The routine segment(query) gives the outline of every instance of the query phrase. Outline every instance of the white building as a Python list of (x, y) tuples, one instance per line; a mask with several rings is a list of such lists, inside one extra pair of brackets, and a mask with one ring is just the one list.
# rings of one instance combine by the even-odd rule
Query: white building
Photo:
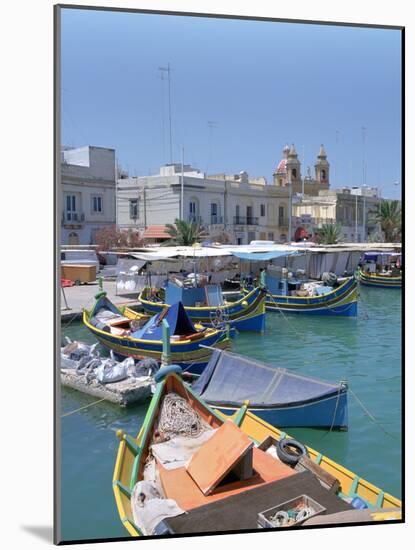
[(61, 244), (87, 245), (95, 243), (95, 233), (103, 227), (115, 224), (115, 150), (101, 147), (86, 146), (81, 148), (66, 148), (62, 151), (61, 162), (62, 202), (61, 235)]
[(233, 243), (246, 244), (253, 240), (285, 241), (287, 237), (289, 210), (289, 197), (287, 188), (266, 184), (265, 178), (250, 179), (245, 171), (233, 176), (222, 174), (208, 176), (188, 165), (184, 166), (182, 177), (181, 164), (174, 164), (161, 167), (159, 174), (153, 176), (119, 179), (117, 183), (117, 223), (120, 228), (134, 228), (143, 230), (153, 225), (162, 225), (174, 222), (176, 218), (197, 221), (205, 228), (213, 240), (227, 240)]

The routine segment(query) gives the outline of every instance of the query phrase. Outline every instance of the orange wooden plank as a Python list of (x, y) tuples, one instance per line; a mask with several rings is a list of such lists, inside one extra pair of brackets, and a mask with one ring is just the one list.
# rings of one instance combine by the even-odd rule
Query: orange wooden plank
[(210, 494), (214, 489), (226, 475), (253, 446), (253, 442), (231, 421), (229, 420), (223, 424), (209, 440), (196, 451), (186, 469), (188, 473), (193, 479), (205, 495)]

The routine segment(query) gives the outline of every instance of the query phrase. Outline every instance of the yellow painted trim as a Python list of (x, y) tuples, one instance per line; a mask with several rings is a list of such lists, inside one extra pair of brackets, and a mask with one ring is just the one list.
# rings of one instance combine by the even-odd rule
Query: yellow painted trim
[[(133, 342), (149, 344), (161, 344), (163, 340), (156, 340), (136, 339), (129, 336), (121, 336), (109, 333), (97, 328), (89, 323), (89, 316), (88, 312), (84, 309), (83, 316), (83, 323), (92, 331), (103, 335), (107, 337), (110, 336), (115, 339), (120, 340), (126, 339)], [(204, 340), (208, 336), (210, 337), (220, 333), (221, 331), (214, 329), (210, 327), (206, 328), (204, 326), (205, 330), (201, 335), (200, 340)], [(175, 341), (171, 341), (171, 345), (178, 346), (188, 344), (191, 342), (197, 342), (199, 339), (187, 339), (185, 340)]]
[[(251, 297), (255, 293), (257, 289), (255, 288), (239, 300), (234, 302), (225, 302), (225, 304), (221, 306), (184, 306), (185, 310), (193, 310), (197, 311), (204, 310), (211, 310), (226, 309), (233, 306), (238, 305), (242, 305), (242, 302)], [(139, 298), (140, 302), (152, 305), (156, 304), (157, 305), (163, 305), (164, 307), (168, 305), (163, 302), (150, 302), (149, 300), (142, 298), (142, 294), (147, 287), (141, 291)]]
[[(295, 299), (300, 300), (308, 299), (306, 300), (314, 299), (319, 297), (321, 296), (308, 296), (304, 297), (294, 296), (286, 296), (275, 294), (270, 294), (274, 297), (283, 298)], [(350, 276), (342, 285), (341, 285), (335, 289), (327, 293), (320, 297), (326, 297), (336, 292), (339, 292), (340, 289), (348, 283), (351, 278)], [(350, 288), (350, 292), (352, 292), (355, 288), (356, 287), (352, 285)], [(357, 285), (357, 281), (355, 281), (355, 285)], [(349, 296), (349, 294), (346, 295)], [(338, 298), (341, 299), (341, 297)]]

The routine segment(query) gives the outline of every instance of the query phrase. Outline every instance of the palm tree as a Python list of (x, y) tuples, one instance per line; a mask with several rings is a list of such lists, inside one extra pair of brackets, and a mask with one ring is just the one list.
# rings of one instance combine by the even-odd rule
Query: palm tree
[(171, 238), (163, 243), (164, 246), (169, 246), (173, 245), (180, 246), (190, 246), (196, 243), (202, 238), (204, 233), (200, 225), (192, 221), (188, 222), (176, 218), (174, 224), (166, 224), (166, 230), (170, 237)]
[(341, 228), (340, 224), (336, 223), (329, 223), (321, 225), (323, 226), (318, 231), (318, 242), (321, 244), (336, 244), (340, 236)]
[(401, 208), (399, 200), (383, 200), (377, 205), (377, 209), (370, 214), (374, 222), (379, 224), (384, 236), (385, 242), (393, 242), (401, 240)]

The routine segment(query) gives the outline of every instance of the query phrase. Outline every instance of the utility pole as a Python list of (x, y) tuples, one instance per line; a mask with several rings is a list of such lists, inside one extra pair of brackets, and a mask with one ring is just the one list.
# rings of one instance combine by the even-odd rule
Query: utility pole
[(363, 153), (362, 172), (362, 183), (363, 205), (363, 213), (362, 217), (363, 231), (363, 242), (366, 242), (366, 197), (365, 193), (366, 183), (366, 171), (365, 148), (365, 139), (366, 127), (362, 126), (361, 130), (362, 130)]
[(144, 182), (143, 193), (143, 201), (144, 203), (143, 207), (144, 211), (144, 228), (147, 229), (147, 214), (146, 195), (146, 189), (145, 184)]
[(173, 162), (173, 155), (172, 150), (173, 152), (172, 141), (172, 128), (171, 105), (171, 73), (170, 62), (169, 64), (168, 62), (167, 67), (159, 67), (159, 71), (167, 73), (168, 87), (168, 92), (169, 114), (169, 131), (170, 153), (170, 164), (174, 163)]
[(184, 147), (182, 147), (181, 171), (181, 186), (180, 205), (180, 219), (184, 221)]
[(289, 242), (291, 242), (292, 230), (292, 182), (290, 182), (289, 187), (289, 223), (288, 236)]
[(358, 196), (356, 192), (355, 199), (355, 242), (358, 242)]

